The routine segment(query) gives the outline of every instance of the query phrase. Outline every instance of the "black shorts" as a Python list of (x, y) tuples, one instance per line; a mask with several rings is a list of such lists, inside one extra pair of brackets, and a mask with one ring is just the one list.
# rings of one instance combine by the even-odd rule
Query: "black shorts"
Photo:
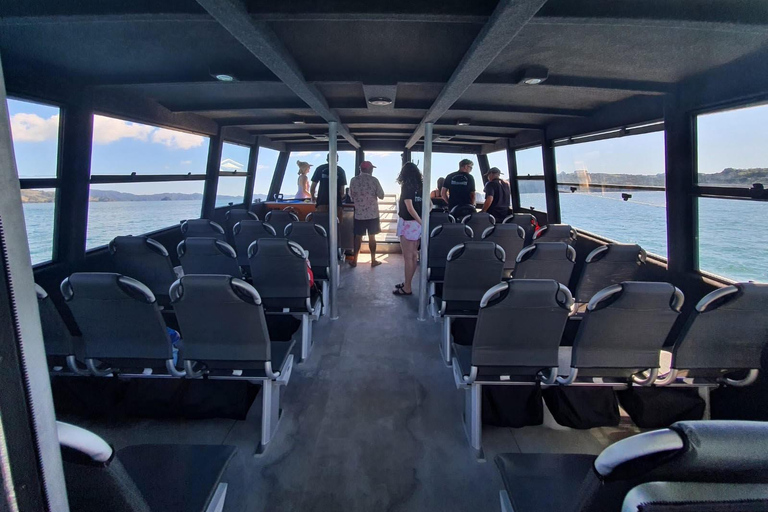
[(368, 219), (364, 220), (356, 219), (354, 221), (354, 235), (359, 236), (369, 235), (373, 235), (377, 234), (381, 232), (380, 223), (379, 217), (374, 219)]

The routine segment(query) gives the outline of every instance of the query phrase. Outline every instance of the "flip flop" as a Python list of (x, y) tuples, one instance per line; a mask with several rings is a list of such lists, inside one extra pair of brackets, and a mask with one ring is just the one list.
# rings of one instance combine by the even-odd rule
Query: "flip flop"
[(412, 295), (412, 291), (411, 293), (408, 293), (404, 292), (402, 288), (398, 288), (392, 292), (394, 294), (392, 295), (403, 296), (408, 296)]

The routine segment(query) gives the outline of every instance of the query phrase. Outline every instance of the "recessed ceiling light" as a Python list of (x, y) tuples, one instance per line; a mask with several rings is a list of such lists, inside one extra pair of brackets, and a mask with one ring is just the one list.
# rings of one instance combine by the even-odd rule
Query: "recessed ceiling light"
[(315, 134), (311, 135), (314, 139), (321, 141), (329, 141), (329, 137), (327, 134), (321, 135), (313, 135)]
[(548, 72), (547, 68), (537, 66), (525, 69), (522, 74), (518, 83), (529, 85), (538, 85), (544, 82), (548, 77)]
[(382, 97), (375, 97), (369, 99), (368, 102), (370, 105), (379, 106), (387, 106), (392, 104), (392, 100), (390, 98)]
[(444, 135), (439, 135), (434, 138), (434, 142), (446, 142), (450, 141), (453, 137), (454, 136)]
[(300, 125), (306, 124), (304, 119), (297, 119), (292, 121), (293, 124)]
[(470, 120), (458, 120), (456, 124), (458, 125), (456, 126), (470, 126)]
[(220, 81), (225, 82), (231, 82), (236, 81), (236, 77), (230, 74), (226, 74), (220, 73), (219, 74), (215, 74), (214, 77), (215, 78)]

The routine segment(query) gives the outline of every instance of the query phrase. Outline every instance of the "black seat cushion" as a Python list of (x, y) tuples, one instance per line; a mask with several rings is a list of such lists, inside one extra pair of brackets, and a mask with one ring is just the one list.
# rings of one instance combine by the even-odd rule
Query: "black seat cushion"
[(572, 509), (576, 501), (582, 482), (591, 470), (596, 457), (592, 455), (570, 454), (501, 454), (496, 457), (495, 461), (500, 471), (505, 488), (509, 495), (511, 503), (515, 512), (567, 511)]
[(236, 450), (234, 446), (208, 445), (134, 445), (118, 451), (117, 456), (153, 511), (176, 512), (190, 512), (205, 511), (225, 470)]

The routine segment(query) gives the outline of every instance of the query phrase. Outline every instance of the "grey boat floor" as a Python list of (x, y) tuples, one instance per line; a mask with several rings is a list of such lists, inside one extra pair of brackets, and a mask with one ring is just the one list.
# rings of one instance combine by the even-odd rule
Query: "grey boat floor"
[(384, 264), (371, 269), (367, 255), (362, 255), (356, 270), (344, 265), (338, 294), (340, 318), (334, 322), (324, 317), (315, 325), (313, 350), (306, 364), (297, 365), (282, 398), (283, 413), (276, 437), (263, 455), (253, 456), (258, 441), (260, 405), (258, 397), (246, 420), (134, 420), (117, 423), (91, 422), (78, 423), (102, 436), (117, 448), (142, 443), (234, 444), (239, 449), (223, 480), (230, 483), (225, 512), (258, 511), (497, 511), (501, 482), (492, 460), (495, 453), (520, 452), (598, 453), (606, 446), (637, 431), (632, 425), (582, 431), (553, 429), (544, 426), (520, 428), (484, 428), (483, 440), (487, 462), (477, 462), (468, 445), (462, 423), (463, 399), (454, 384), (451, 370), (442, 363), (438, 349), (439, 323), (417, 321), (417, 295), (397, 298), (391, 294), (394, 284), (402, 281), (402, 257), (398, 254), (379, 255)]

